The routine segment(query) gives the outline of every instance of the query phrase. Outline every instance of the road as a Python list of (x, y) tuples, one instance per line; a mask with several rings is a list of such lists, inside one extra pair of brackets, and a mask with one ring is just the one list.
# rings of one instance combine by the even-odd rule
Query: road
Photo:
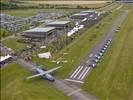
[(78, 85), (84, 83), (84, 82), (86, 78), (93, 68), (87, 66), (90, 64), (92, 64), (92, 60), (94, 60), (94, 55), (96, 55), (100, 50), (103, 46), (106, 40), (111, 39), (113, 39), (114, 35), (118, 32), (115, 31), (119, 28), (117, 27), (120, 27), (122, 23), (128, 14), (129, 11), (125, 11), (114, 23), (108, 32), (105, 33), (105, 34), (101, 39), (96, 45), (93, 49), (92, 47), (91, 53), (90, 51), (88, 54), (80, 63), (76, 68), (70, 75), (68, 79), (64, 79), (70, 82), (75, 83)]

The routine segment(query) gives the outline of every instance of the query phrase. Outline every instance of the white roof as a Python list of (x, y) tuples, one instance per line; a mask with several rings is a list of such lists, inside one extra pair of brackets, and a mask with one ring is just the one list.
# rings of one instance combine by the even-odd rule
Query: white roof
[(77, 14), (73, 14), (73, 16), (77, 16), (82, 15), (80, 16), (84, 15), (82, 16), (87, 15), (89, 14), (87, 13), (75, 13)]
[(46, 25), (50, 25), (61, 24), (61, 25), (69, 23), (71, 21), (54, 21), (49, 23)]
[(51, 53), (49, 52), (45, 52), (47, 53), (42, 53), (38, 54), (38, 57), (41, 58), (49, 59), (51, 57)]
[(55, 29), (55, 27), (40, 27), (42, 28), (38, 27), (33, 29), (31, 29), (24, 32), (47, 32), (51, 30)]
[(95, 12), (95, 10), (84, 10), (86, 11), (81, 11), (81, 13), (86, 13)]
[(0, 58), (0, 62), (1, 62), (11, 57), (12, 56), (8, 55), (6, 56), (1, 56)]

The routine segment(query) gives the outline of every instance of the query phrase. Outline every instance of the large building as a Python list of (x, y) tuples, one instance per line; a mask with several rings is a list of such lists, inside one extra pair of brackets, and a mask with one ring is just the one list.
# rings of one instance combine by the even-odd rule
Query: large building
[(75, 20), (81, 20), (85, 18), (88, 18), (88, 13), (77, 13), (75, 14), (74, 14), (71, 16), (70, 17)]
[(62, 30), (67, 31), (71, 26), (71, 22), (69, 21), (54, 21), (49, 23), (45, 26), (52, 27), (54, 27), (58, 30)]
[(86, 10), (79, 12), (82, 13), (87, 13), (89, 15), (96, 13), (96, 11), (94, 10)]
[(32, 29), (26, 31), (21, 34), (21, 36), (26, 37), (24, 38), (37, 39), (42, 40), (46, 40), (47, 43), (47, 40), (51, 39), (55, 37), (56, 37), (57, 32), (56, 34), (56, 28), (54, 27), (44, 27), (38, 28), (40, 27)]

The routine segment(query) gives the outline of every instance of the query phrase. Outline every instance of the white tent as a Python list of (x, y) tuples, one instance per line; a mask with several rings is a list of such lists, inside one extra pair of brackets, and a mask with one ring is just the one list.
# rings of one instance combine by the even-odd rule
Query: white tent
[(52, 57), (50, 52), (45, 52), (47, 53), (42, 53), (38, 54), (38, 57), (41, 58), (50, 59), (48, 58)]

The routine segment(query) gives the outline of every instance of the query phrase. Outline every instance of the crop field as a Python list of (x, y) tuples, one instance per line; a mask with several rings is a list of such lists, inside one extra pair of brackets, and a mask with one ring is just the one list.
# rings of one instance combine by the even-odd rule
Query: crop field
[[(119, 10), (116, 11), (105, 18), (98, 24), (97, 23), (98, 28), (95, 26), (94, 26), (91, 28), (87, 30), (86, 31), (85, 33), (78, 37), (71, 43), (63, 49), (58, 53), (57, 53), (54, 55), (53, 56), (54, 59), (58, 59), (58, 58), (62, 57), (66, 60), (69, 62), (65, 64), (59, 64), (64, 67), (59, 70), (62, 70), (58, 73), (56, 74), (60, 77), (64, 77), (63, 78), (67, 77), (75, 66), (80, 63), (81, 59), (83, 59), (84, 58), (87, 53), (88, 55), (89, 50), (94, 46), (103, 35), (110, 27), (114, 21), (122, 12)], [(48, 67), (52, 67), (59, 66), (54, 63), (54, 64), (50, 61), (52, 60), (47, 60), (36, 58), (35, 57), (34, 61), (40, 64), (48, 66)], [(64, 53), (68, 53), (68, 54), (64, 56), (62, 54)]]
[(25, 78), (30, 75), (33, 75), (25, 69), (19, 65), (14, 63), (11, 64), (5, 67), (7, 68), (0, 69), (1, 71), (1, 100), (32, 100), (70, 100), (70, 98), (66, 96), (51, 85), (47, 82), (49, 81), (45, 81), (39, 78), (38, 78), (31, 80), (26, 80)]
[(57, 1), (22, 1), (22, 4), (26, 5), (31, 4), (29, 5), (35, 4), (33, 5), (37, 4), (41, 4), (52, 5), (63, 5), (66, 6), (64, 5), (73, 6), (78, 6), (79, 5), (83, 7), (95, 8), (104, 6), (108, 1), (66, 1), (68, 0), (64, 1), (59, 1), (61, 0)]
[(75, 5), (81, 5), (84, 4), (82, 5), (87, 4), (97, 4), (106, 3), (108, 1), (70, 1), (72, 2), (68, 1), (59, 1), (55, 0), (57, 1), (23, 1), (29, 3), (33, 3), (46, 4), (57, 4), (64, 5), (62, 4)]
[(122, 25), (119, 32), (117, 33), (109, 50), (105, 55), (101, 63), (94, 69), (92, 71), (88, 77), (85, 83), (82, 87), (85, 91), (87, 91), (93, 95), (97, 96), (100, 100), (132, 100), (133, 98), (133, 58), (133, 46), (132, 42), (133, 36), (133, 23), (132, 25), (133, 19), (133, 11), (131, 7), (133, 5), (131, 5), (129, 9), (131, 11)]

